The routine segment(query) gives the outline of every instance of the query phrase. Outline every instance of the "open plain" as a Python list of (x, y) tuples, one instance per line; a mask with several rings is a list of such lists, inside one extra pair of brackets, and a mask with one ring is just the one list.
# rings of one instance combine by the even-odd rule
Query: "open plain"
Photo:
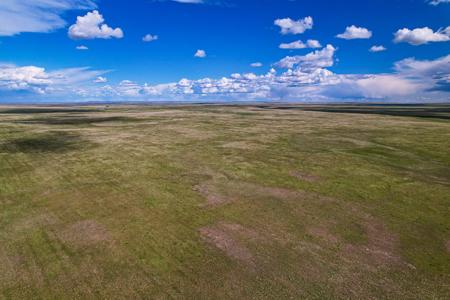
[(68, 299), (82, 298), (221, 299), (339, 298), (344, 299), (449, 299), (450, 293), (450, 106), (358, 106), (228, 105), (120, 106), (52, 106), (42, 107), (0, 106), (0, 298), (11, 299), (27, 298)]

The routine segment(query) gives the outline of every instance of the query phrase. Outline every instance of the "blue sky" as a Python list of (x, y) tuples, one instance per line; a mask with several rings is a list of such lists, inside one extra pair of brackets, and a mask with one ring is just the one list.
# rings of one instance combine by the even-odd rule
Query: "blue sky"
[(434, 102), (450, 101), (450, 4), (448, 0), (368, 0), (364, 1), (298, 0), (177, 0), (156, 1), (150, 0), (118, 1), (111, 0), (3, 0), (0, 4), (0, 102), (135, 101), (303, 101), (308, 102), (371, 101)]

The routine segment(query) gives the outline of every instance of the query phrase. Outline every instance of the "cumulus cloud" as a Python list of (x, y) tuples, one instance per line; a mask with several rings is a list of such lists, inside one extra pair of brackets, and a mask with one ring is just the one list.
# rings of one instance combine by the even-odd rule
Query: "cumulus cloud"
[(282, 63), (279, 67), (288, 70), (272, 69), (262, 75), (251, 73), (235, 73), (228, 77), (193, 80), (186, 78), (170, 83), (153, 85), (125, 80), (113, 85), (105, 84), (104, 72), (92, 70), (87, 68), (67, 69), (50, 72), (36, 66), (20, 67), (9, 65), (0, 65), (0, 92), (16, 90), (31, 92), (35, 95), (45, 95), (45, 100), (62, 95), (72, 95), (72, 99), (106, 100), (163, 101), (245, 101), (254, 100), (330, 102), (335, 101), (365, 100), (384, 101), (402, 101), (409, 102), (417, 100), (432, 99), (429, 101), (448, 101), (450, 89), (450, 55), (433, 60), (419, 60), (410, 58), (396, 62), (392, 73), (378, 74), (336, 74), (326, 68), (333, 66), (335, 50), (330, 44), (324, 48)]
[(413, 30), (406, 28), (398, 30), (394, 35), (394, 42), (399, 43), (408, 43), (415, 46), (426, 44), (432, 42), (446, 42), (450, 40), (450, 25), (444, 29), (440, 29), (435, 32), (431, 29), (427, 27), (413, 29)]
[(149, 34), (145, 35), (142, 39), (144, 42), (150, 42), (155, 41), (159, 39), (158, 35), (154, 35)]
[(45, 69), (33, 66), (18, 67), (14, 66), (7, 66), (0, 66), (0, 89), (7, 90), (28, 90), (33, 91), (39, 93), (43, 93), (45, 86), (46, 86), (52, 83), (52, 81), (49, 74), (45, 72)]
[(72, 68), (53, 71), (49, 72), (45, 68), (33, 66), (0, 65), (0, 93), (6, 91), (17, 91), (45, 95), (54, 94), (58, 92), (65, 94), (65, 96), (78, 86), (78, 85), (83, 84), (105, 73), (105, 71), (92, 70), (88, 68)]
[(279, 48), (282, 49), (296, 49), (315, 48), (320, 48), (322, 47), (319, 41), (315, 40), (309, 40), (305, 43), (303, 43), (300, 39), (299, 41), (295, 41), (290, 43), (284, 43), (280, 44)]
[(203, 50), (199, 49), (199, 51), (198, 49), (194, 55), (194, 57), (201, 58), (205, 58), (207, 55), (205, 51), (206, 50)]
[(86, 46), (82, 45), (78, 46), (75, 48), (78, 50), (86, 50), (90, 49)]
[(317, 50), (306, 55), (298, 56), (288, 56), (280, 60), (276, 65), (281, 68), (291, 68), (296, 67), (303, 70), (312, 70), (320, 68), (325, 68), (333, 66), (334, 62), (334, 56), (336, 49), (332, 45), (328, 44), (326, 47), (320, 50)]
[(95, 1), (91, 0), (35, 0), (31, 1), (27, 0), (2, 0), (0, 3), (0, 36), (11, 36), (25, 32), (49, 32), (66, 26), (66, 22), (60, 16), (65, 12), (71, 10), (81, 10), (94, 9), (96, 6)]
[(449, 99), (450, 85), (449, 75), (450, 73), (450, 55), (433, 60), (417, 60), (413, 58), (405, 59), (395, 63), (394, 67), (395, 73), (389, 74), (348, 75), (341, 75), (341, 79), (339, 83), (335, 85), (329, 86), (325, 89), (326, 94), (336, 97), (346, 97), (376, 99), (403, 99), (407, 101), (414, 101), (415, 97), (420, 97), (424, 95), (429, 95), (437, 91), (442, 93), (431, 98), (443, 100)]
[(326, 69), (332, 62), (314, 64), (314, 68), (309, 65), (306, 69), (302, 63), (322, 60), (320, 58), (333, 56), (335, 49), (330, 44), (322, 51), (316, 51), (297, 60), (299, 62), (280, 74), (274, 69), (262, 75), (257, 75), (252, 73), (236, 74), (218, 79), (206, 78), (198, 80), (183, 79), (175, 83), (160, 85), (141, 85), (131, 82), (122, 83), (118, 86), (109, 88), (111, 92), (122, 97), (133, 95), (139, 99), (153, 99), (168, 98), (180, 101), (187, 100), (198, 101), (204, 99), (225, 100), (259, 100), (304, 101), (340, 101), (347, 99), (362, 99), (410, 101), (431, 93), (439, 93), (432, 99), (448, 99), (448, 92), (450, 85), (449, 75), (450, 71), (449, 56), (430, 61), (420, 61), (412, 58), (397, 62), (394, 68), (395, 72), (388, 74), (363, 74), (359, 75), (345, 74), (336, 74)]
[(78, 16), (76, 23), (69, 28), (68, 34), (70, 38), (75, 39), (102, 39), (119, 38), (119, 39), (123, 37), (123, 32), (121, 28), (117, 28), (113, 29), (103, 22), (105, 21), (102, 15), (96, 10), (87, 13), (85, 16)]
[(373, 36), (371, 31), (367, 29), (362, 27), (358, 27), (354, 25), (351, 25), (346, 28), (345, 32), (337, 35), (338, 38), (349, 40), (354, 39), (369, 39)]
[(371, 52), (382, 52), (387, 50), (384, 46), (380, 45), (376, 45), (372, 46), (369, 50)]
[(281, 29), (281, 34), (285, 35), (288, 34), (294, 34), (294, 35), (303, 33), (307, 30), (313, 28), (313, 18), (309, 16), (302, 19), (295, 21), (290, 18), (278, 19), (274, 21), (275, 25), (280, 27)]

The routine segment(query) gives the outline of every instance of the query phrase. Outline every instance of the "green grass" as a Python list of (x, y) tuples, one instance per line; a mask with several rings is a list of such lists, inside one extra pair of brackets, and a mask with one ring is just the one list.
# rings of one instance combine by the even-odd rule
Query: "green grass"
[(450, 297), (450, 124), (447, 116), (448, 106), (319, 106), (179, 106), (43, 107), (0, 107), (0, 298), (11, 299), (36, 298), (53, 299), (106, 298), (267, 299), (329, 298), (346, 299), (445, 299)]

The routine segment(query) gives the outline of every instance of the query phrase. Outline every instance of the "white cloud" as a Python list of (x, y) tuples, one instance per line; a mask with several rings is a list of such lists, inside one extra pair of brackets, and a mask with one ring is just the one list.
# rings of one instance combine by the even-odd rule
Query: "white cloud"
[(288, 56), (279, 61), (276, 65), (281, 68), (291, 68), (296, 67), (302, 70), (312, 70), (320, 68), (324, 68), (333, 66), (334, 62), (334, 56), (336, 49), (330, 44), (321, 50), (317, 50), (306, 55), (300, 56)]
[(51, 84), (52, 81), (48, 73), (46, 73), (44, 68), (41, 68), (33, 66), (18, 67), (14, 66), (0, 66), (0, 89), (7, 90), (28, 90), (33, 91), (39, 93), (43, 93), (45, 86)]
[(322, 47), (319, 41), (315, 40), (308, 40), (306, 44), (299, 40), (300, 41), (296, 41), (289, 43), (284, 43), (280, 44), (279, 48), (282, 49), (297, 49), (314, 48), (318, 48)]
[(432, 5), (436, 6), (440, 4), (446, 3), (450, 3), (450, 0), (428, 0), (428, 3)]
[(310, 39), (308, 40), (307, 41), (307, 46), (310, 48), (321, 48), (322, 46), (320, 42), (316, 40), (312, 40)]
[(394, 68), (396, 71), (398, 73), (408, 77), (432, 78), (442, 78), (450, 75), (450, 55), (449, 55), (433, 60), (417, 60), (413, 58), (404, 59), (395, 63)]
[(75, 48), (78, 50), (86, 50), (90, 49), (86, 46), (82, 45), (78, 46)]
[(108, 81), (106, 77), (98, 76), (100, 77), (97, 77), (94, 81), (94, 83), (106, 83)]
[(129, 80), (124, 80), (120, 82), (117, 88), (118, 91), (120, 95), (126, 96), (130, 96), (135, 97), (141, 95), (142, 91), (142, 87), (141, 87), (136, 83)]
[(11, 36), (25, 32), (49, 32), (63, 27), (67, 24), (60, 16), (65, 12), (71, 10), (83, 10), (92, 9), (96, 7), (95, 1), (91, 0), (6, 0), (0, 0), (0, 36)]
[(282, 49), (303, 49), (307, 48), (307, 45), (301, 41), (299, 40), (300, 41), (296, 41), (289, 43), (283, 43), (279, 45), (279, 48)]
[(376, 99), (390, 97), (394, 97), (411, 95), (416, 93), (425, 88), (422, 83), (406, 79), (400, 76), (390, 75), (373, 75), (366, 78), (360, 79), (355, 81), (355, 85), (361, 90), (361, 95), (365, 98), (372, 98)]
[(372, 46), (369, 50), (371, 52), (382, 52), (387, 50), (384, 46), (380, 45), (376, 45)]
[[(450, 56), (431, 61), (419, 61), (412, 59), (404, 60), (396, 64), (395, 73), (387, 74), (370, 74), (362, 75), (336, 74), (318, 65), (314, 68), (304, 68), (299, 64), (296, 69), (290, 69), (278, 75), (276, 70), (272, 69), (267, 73), (259, 76), (252, 73), (244, 74), (236, 74), (218, 79), (206, 78), (198, 80), (183, 79), (176, 83), (152, 86), (145, 84), (127, 83), (126, 93), (122, 84), (114, 88), (115, 92), (121, 95), (133, 95), (139, 99), (168, 98), (181, 101), (192, 100), (212, 99), (216, 101), (237, 100), (258, 100), (307, 101), (340, 101), (347, 99), (364, 99), (409, 101), (413, 101), (427, 95), (431, 99), (445, 99), (446, 95), (443, 91), (438, 93), (430, 91), (439, 86), (439, 82), (446, 82), (446, 88), (450, 87), (449, 73), (450, 75)], [(317, 51), (308, 56), (322, 56)], [(304, 58), (304, 61), (313, 60)], [(330, 46), (328, 52), (332, 52)]]
[(433, 60), (418, 60), (410, 58), (397, 62), (394, 66), (394, 72), (385, 74), (336, 74), (325, 68), (333, 65), (335, 47), (328, 45), (324, 48), (296, 58), (289, 69), (279, 73), (274, 68), (262, 76), (253, 73), (241, 74), (236, 73), (230, 76), (216, 79), (210, 78), (191, 80), (186, 78), (179, 81), (163, 84), (151, 85), (124, 80), (115, 85), (105, 85), (106, 79), (102, 75), (106, 72), (91, 70), (86, 68), (66, 69), (50, 72), (36, 66), (20, 67), (9, 65), (0, 65), (0, 94), (6, 91), (29, 91), (34, 99), (43, 99), (60, 99), (64, 97), (75, 100), (103, 100), (112, 101), (116, 100), (151, 101), (253, 101), (251, 100), (319, 102), (369, 100), (380, 101), (426, 101), (448, 101), (450, 88), (450, 55)]
[(399, 43), (405, 42), (416, 46), (426, 44), (432, 42), (446, 42), (450, 40), (450, 25), (447, 28), (439, 30), (435, 32), (431, 29), (427, 27), (413, 29), (413, 30), (406, 28), (398, 30), (394, 35), (394, 42)]
[(278, 19), (274, 21), (274, 24), (280, 27), (281, 28), (281, 32), (283, 35), (290, 34), (301, 34), (305, 32), (306, 30), (314, 28), (313, 27), (313, 18), (309, 16), (299, 20), (295, 21), (290, 18)]
[(352, 26), (347, 27), (344, 33), (338, 34), (337, 37), (343, 39), (349, 40), (354, 39), (368, 39), (372, 37), (372, 32), (367, 29), (362, 27), (358, 27), (354, 25), (350, 25)]
[(114, 29), (110, 27), (104, 23), (105, 21), (102, 15), (96, 10), (87, 13), (85, 16), (78, 16), (77, 19), (76, 24), (70, 26), (68, 33), (69, 37), (73, 39), (94, 39), (98, 38), (102, 39), (119, 38), (123, 38), (123, 32), (120, 27)]
[(150, 42), (155, 41), (159, 39), (158, 35), (154, 35), (149, 34), (145, 35), (142, 39), (144, 42)]
[(49, 72), (44, 68), (33, 66), (26, 66), (20, 67), (13, 65), (0, 65), (0, 91), (21, 91), (39, 94), (50, 94), (60, 92), (66, 95), (71, 93), (71, 91), (81, 84), (83, 85), (106, 72), (104, 71), (91, 70), (88, 68), (72, 68), (53, 71)]
[(205, 58), (207, 55), (205, 51), (200, 49), (199, 50), (198, 49), (194, 55), (195, 57), (200, 58)]
[(263, 66), (264, 65), (260, 62), (257, 62), (253, 63), (249, 66), (253, 67), (258, 68)]

